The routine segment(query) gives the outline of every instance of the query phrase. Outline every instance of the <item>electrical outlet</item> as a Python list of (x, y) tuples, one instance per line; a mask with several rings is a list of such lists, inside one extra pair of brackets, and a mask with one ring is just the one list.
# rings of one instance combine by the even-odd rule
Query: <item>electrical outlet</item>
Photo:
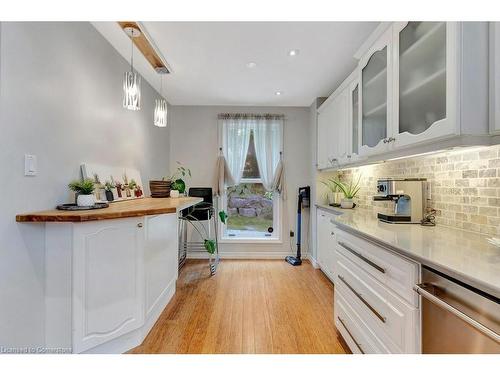
[(290, 237), (293, 238), (294, 236), (294, 231), (292, 230), (290, 230)]

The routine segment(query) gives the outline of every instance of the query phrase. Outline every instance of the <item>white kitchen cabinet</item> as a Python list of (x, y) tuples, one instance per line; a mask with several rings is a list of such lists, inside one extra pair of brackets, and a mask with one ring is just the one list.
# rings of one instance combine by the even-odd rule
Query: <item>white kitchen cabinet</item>
[(127, 218), (127, 219), (82, 223), (75, 227), (74, 233), (73, 278), (73, 349), (77, 352), (81, 352), (132, 331), (142, 325), (144, 320), (143, 299), (144, 292), (143, 287), (143, 218)]
[(456, 118), (457, 96), (457, 73), (458, 69), (457, 22), (398, 22), (393, 25), (394, 81), (393, 91), (394, 97), (394, 130), (392, 136), (394, 140), (394, 148), (399, 148), (458, 134), (460, 130), (457, 126)]
[(491, 22), (490, 25), (490, 73), (490, 132), (493, 134), (500, 135), (500, 22)]
[(335, 280), (335, 250), (336, 244), (335, 237), (334, 224), (331, 224), (332, 214), (318, 208), (317, 213), (317, 261), (322, 271), (334, 282)]
[(367, 51), (361, 59), (359, 63), (360, 77), (359, 107), (360, 129), (360, 139), (359, 150), (361, 155), (370, 155), (385, 152), (389, 150), (389, 145), (388, 138), (392, 130), (392, 93), (391, 95), (393, 73), (392, 66), (392, 28), (388, 28), (380, 37)]
[(321, 107), (318, 111), (317, 120), (317, 164), (318, 169), (326, 169), (331, 167), (332, 144), (333, 134), (333, 129), (332, 124), (333, 120), (333, 109), (330, 105), (325, 107)]
[(418, 264), (358, 236), (336, 228), (336, 285), (334, 297), (336, 320), (336, 326), (353, 351), (360, 352), (359, 346), (364, 353), (420, 353), (419, 305), (418, 296), (413, 289), (419, 278)]
[(360, 130), (359, 117), (359, 104), (360, 86), (359, 75), (357, 71), (355, 71), (349, 85), (347, 94), (348, 96), (348, 117), (349, 115), (347, 130), (348, 137), (347, 142), (349, 149), (345, 163), (353, 163), (358, 161), (361, 159), (359, 153), (360, 135), (359, 128)]
[(140, 344), (174, 294), (178, 272), (178, 236), (177, 213), (72, 223), (46, 223), (46, 265), (45, 298), (46, 312), (45, 340), (47, 347), (69, 348), (73, 353), (122, 353)]
[(360, 107), (360, 154), (372, 157), (377, 154), (381, 160), (384, 156), (402, 156), (420, 152), (425, 152), (463, 145), (488, 144), (488, 25), (484, 22), (459, 23), (455, 22), (398, 22), (390, 25), (363, 54), (358, 67), (361, 76)]

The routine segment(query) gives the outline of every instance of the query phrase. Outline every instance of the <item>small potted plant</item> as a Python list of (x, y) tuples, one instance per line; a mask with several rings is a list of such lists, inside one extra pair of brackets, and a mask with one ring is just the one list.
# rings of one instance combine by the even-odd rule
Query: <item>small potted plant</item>
[(168, 180), (172, 181), (171, 188), (173, 190), (177, 190), (180, 194), (184, 194), (186, 190), (186, 184), (184, 180), (187, 176), (192, 177), (191, 172), (189, 168), (184, 167), (181, 163), (177, 161), (178, 166), (176, 171), (173, 175), (168, 178)]
[(104, 185), (106, 199), (110, 202), (114, 200), (113, 190), (115, 187), (115, 186), (112, 182), (108, 181), (106, 181)]
[(344, 183), (337, 179), (331, 179), (329, 180), (339, 188), (342, 192), (344, 196), (340, 204), (341, 208), (352, 209), (354, 206), (353, 198), (356, 197), (360, 189), (360, 184), (361, 174), (356, 182), (357, 183), (353, 184), (353, 180), (348, 184)]
[(68, 186), (70, 189), (76, 193), (76, 201), (78, 206), (83, 207), (93, 206), (95, 203), (95, 198), (94, 194), (95, 188), (94, 181), (91, 179), (84, 179), (83, 181), (77, 180), (71, 182)]
[(330, 206), (339, 207), (342, 198), (342, 194), (340, 191), (339, 187), (332, 181), (334, 179), (329, 179), (326, 181), (321, 181), (322, 184), (325, 185), (328, 190), (326, 194), (327, 201)]

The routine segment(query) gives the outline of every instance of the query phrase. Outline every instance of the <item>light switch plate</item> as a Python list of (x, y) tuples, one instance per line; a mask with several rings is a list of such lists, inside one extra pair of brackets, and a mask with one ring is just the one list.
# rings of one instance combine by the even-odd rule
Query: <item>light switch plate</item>
[(37, 159), (36, 155), (31, 155), (25, 154), (25, 176), (36, 176), (37, 174)]

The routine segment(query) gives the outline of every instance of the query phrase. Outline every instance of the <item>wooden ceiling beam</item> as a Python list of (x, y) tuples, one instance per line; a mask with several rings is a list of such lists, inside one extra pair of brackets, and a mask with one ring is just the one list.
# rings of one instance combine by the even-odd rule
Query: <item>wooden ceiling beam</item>
[(139, 29), (142, 33), (137, 37), (133, 37), (133, 42), (136, 47), (140, 51), (156, 72), (160, 74), (170, 74), (171, 70), (168, 64), (158, 51), (153, 42), (148, 35), (144, 28), (138, 22), (130, 21), (119, 21), (118, 23), (123, 30), (127, 27), (131, 27)]

